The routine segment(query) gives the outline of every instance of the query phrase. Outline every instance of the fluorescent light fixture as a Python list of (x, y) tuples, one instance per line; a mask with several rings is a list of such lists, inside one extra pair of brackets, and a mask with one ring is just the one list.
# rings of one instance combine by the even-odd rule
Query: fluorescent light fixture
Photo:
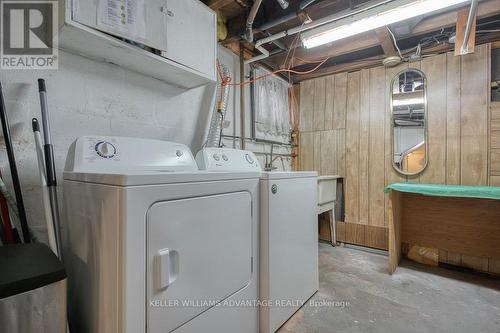
[(310, 48), (329, 43), (365, 32), (402, 21), (443, 9), (453, 6), (470, 2), (470, 0), (416, 0), (412, 1), (404, 0), (399, 1), (395, 1), (368, 9), (367, 10), (339, 20), (313, 30), (308, 31), (302, 35), (302, 43), (305, 48)]

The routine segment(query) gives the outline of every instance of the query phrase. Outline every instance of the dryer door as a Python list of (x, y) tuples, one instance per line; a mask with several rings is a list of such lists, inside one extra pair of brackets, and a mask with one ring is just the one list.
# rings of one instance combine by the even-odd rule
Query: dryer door
[(147, 281), (148, 297), (147, 302), (148, 332), (170, 332), (177, 328), (244, 287), (249, 283), (252, 277), (252, 208), (251, 195), (246, 191), (226, 194), (184, 199), (156, 203), (149, 209), (147, 217), (148, 241)]

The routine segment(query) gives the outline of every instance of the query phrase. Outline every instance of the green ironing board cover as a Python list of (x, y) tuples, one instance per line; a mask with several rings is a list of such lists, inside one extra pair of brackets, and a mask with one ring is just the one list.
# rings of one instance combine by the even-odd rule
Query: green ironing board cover
[(387, 194), (390, 190), (394, 190), (402, 192), (414, 193), (431, 196), (454, 197), (476, 198), (485, 199), (493, 199), (500, 200), (500, 187), (492, 186), (470, 186), (454, 185), (432, 184), (406, 183), (394, 183), (387, 186), (383, 191)]

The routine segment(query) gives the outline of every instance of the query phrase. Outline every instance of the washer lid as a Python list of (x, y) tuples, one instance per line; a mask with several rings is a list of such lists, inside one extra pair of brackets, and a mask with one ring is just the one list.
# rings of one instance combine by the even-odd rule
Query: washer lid
[(291, 171), (264, 171), (261, 175), (261, 179), (287, 179), (298, 178), (317, 177), (318, 173), (315, 171), (301, 171), (297, 172)]

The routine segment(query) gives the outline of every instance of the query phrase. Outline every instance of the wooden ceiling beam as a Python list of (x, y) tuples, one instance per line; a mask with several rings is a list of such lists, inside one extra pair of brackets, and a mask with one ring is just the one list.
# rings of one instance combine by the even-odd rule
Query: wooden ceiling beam
[(207, 4), (210, 8), (214, 10), (218, 10), (234, 2), (234, 0), (209, 0)]
[[(320, 59), (328, 57), (338, 56), (356, 51), (381, 45), (374, 30), (366, 33), (361, 34), (335, 42), (328, 46), (322, 46), (312, 49), (304, 49), (299, 42), (295, 51), (295, 56), (306, 59)], [(456, 25), (457, 15), (457, 10), (452, 11), (422, 19), (414, 28), (411, 35), (406, 37), (424, 34), (444, 28), (450, 27)], [(500, 0), (484, 0), (479, 3), (477, 14), (477, 18), (480, 19), (500, 14)], [(269, 58), (278, 65), (281, 65), (285, 59), (285, 55), (278, 54)]]
[[(306, 60), (320, 60), (329, 57), (334, 57), (372, 47), (379, 45), (378, 39), (374, 31), (369, 31), (369, 32), (341, 40), (328, 47), (320, 47), (316, 50), (306, 49), (301, 47), (296, 49), (294, 56)], [(270, 58), (278, 65), (282, 65), (287, 54), (278, 54)], [(295, 60), (295, 65), (300, 65), (301, 61), (297, 59)]]
[(477, 15), (472, 18), (472, 23), (468, 41), (467, 46), (464, 45), (466, 28), (468, 22), (469, 12), (470, 10), (466, 8), (462, 10), (457, 13), (456, 29), (455, 48), (455, 55), (457, 56), (464, 55), (469, 53), (473, 53), (475, 49), (476, 27)]
[[(442, 14), (429, 17), (424, 19), (417, 25), (413, 28), (412, 34), (418, 35), (439, 29), (441, 27), (450, 27), (456, 25), (457, 15), (457, 11), (451, 11)], [(479, 2), (477, 13), (477, 19), (480, 19), (493, 16), (500, 14), (500, 0), (484, 0)]]
[(389, 32), (388, 27), (383, 27), (375, 30), (375, 33), (380, 44), (384, 52), (384, 55), (387, 57), (396, 55), (397, 53), (396, 49), (393, 43), (392, 37)]
[[(378, 66), (382, 66), (382, 60), (376, 57), (372, 57), (363, 60), (354, 62), (341, 64), (322, 68), (312, 73), (303, 75), (294, 75), (293, 78), (297, 81), (302, 81), (344, 72), (350, 72)], [(423, 50), (422, 55), (429, 55), (453, 51), (455, 45), (445, 44), (439, 44), (439, 45), (432, 47)], [(476, 45), (479, 45), (487, 43), (492, 43), (492, 48), (500, 38), (500, 33), (492, 33), (476, 39)], [(500, 44), (498, 44), (499, 48)]]

